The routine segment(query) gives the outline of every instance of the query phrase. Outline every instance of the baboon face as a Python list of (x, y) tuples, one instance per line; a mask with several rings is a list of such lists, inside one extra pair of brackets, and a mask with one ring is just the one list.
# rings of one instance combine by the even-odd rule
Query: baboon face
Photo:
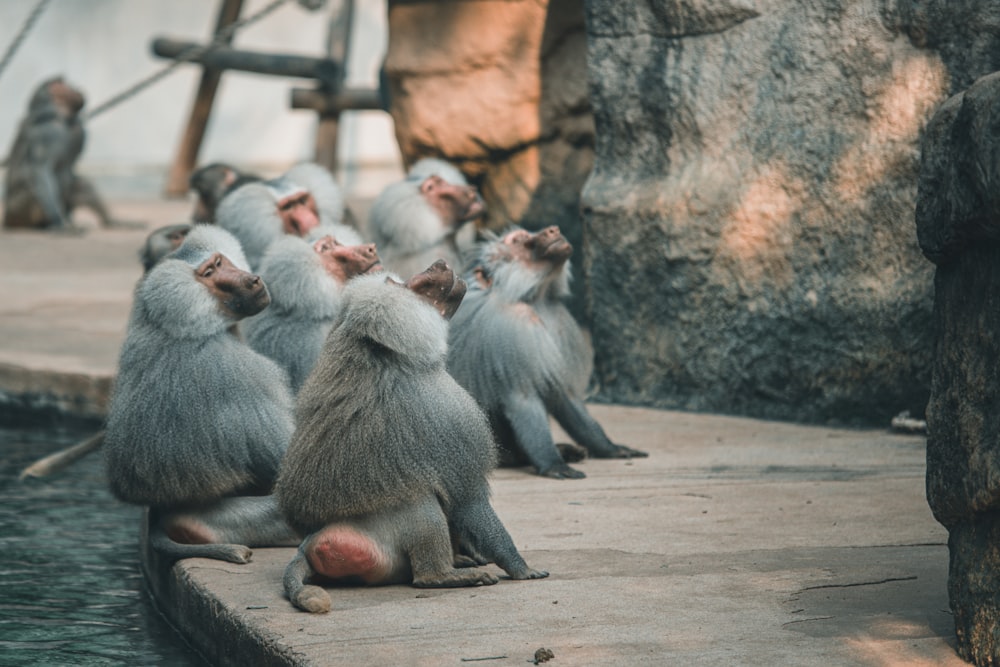
[(534, 266), (547, 265), (556, 268), (564, 264), (572, 254), (573, 247), (562, 234), (557, 226), (551, 226), (535, 233), (531, 233), (524, 230), (516, 230), (509, 233), (503, 238), (503, 243), (513, 260)]
[(284, 233), (304, 237), (313, 229), (319, 225), (318, 208), (312, 195), (308, 192), (300, 192), (280, 199), (277, 203), (277, 211), (281, 217)]
[(444, 319), (450, 319), (457, 310), (466, 292), (466, 283), (455, 275), (454, 271), (450, 268), (444, 260), (439, 260), (426, 270), (413, 276), (405, 283), (405, 287), (409, 289), (435, 307)]
[(447, 225), (452, 225), (475, 219), (482, 215), (487, 210), (478, 190), (474, 186), (453, 184), (436, 175), (431, 175), (420, 184), (420, 190), (425, 199)]
[(236, 320), (254, 315), (262, 311), (270, 302), (270, 295), (262, 279), (258, 276), (239, 269), (223, 254), (216, 252), (195, 269), (195, 278), (207, 288), (209, 292), (218, 302), (223, 313)]
[(47, 87), (50, 96), (52, 100), (57, 106), (62, 114), (68, 117), (76, 116), (84, 105), (85, 99), (81, 92), (71, 86), (62, 79), (57, 79), (50, 82)]
[(313, 245), (314, 250), (320, 258), (327, 273), (333, 277), (342, 284), (354, 277), (363, 274), (382, 270), (382, 266), (374, 244), (365, 244), (350, 246), (340, 244), (332, 235), (327, 235), (316, 241)]

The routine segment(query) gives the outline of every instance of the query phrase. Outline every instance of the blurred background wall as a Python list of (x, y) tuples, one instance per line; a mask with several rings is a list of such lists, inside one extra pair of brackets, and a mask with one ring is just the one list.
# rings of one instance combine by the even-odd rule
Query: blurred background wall
[[(219, 3), (202, 0), (141, 1), (131, 0), (52, 0), (0, 77), (0, 155), (6, 156), (33, 87), (46, 78), (60, 73), (85, 93), (89, 110), (171, 62), (151, 55), (150, 40), (160, 35), (204, 44), (211, 38)], [(107, 197), (160, 194), (190, 111), (202, 68), (184, 64), (166, 78), (89, 122), (86, 148), (80, 162), (80, 173), (91, 176)], [(313, 155), (316, 113), (289, 108), (290, 88), (310, 85), (307, 81), (228, 71), (222, 77), (198, 162), (224, 161), (269, 174)], [(382, 111), (348, 112), (342, 116), (339, 146), (339, 179), (349, 194), (372, 196), (402, 168), (390, 117)], [(313, 56), (323, 56), (329, 14), (339, 3), (329, 0), (326, 7), (313, 13), (290, 1), (266, 18), (237, 32), (234, 48)], [(386, 44), (386, 0), (356, 0), (346, 86), (376, 86)], [(34, 0), (0, 1), (0, 50), (5, 51), (34, 7)], [(241, 16), (247, 17), (267, 5), (271, 0), (246, 0)]]

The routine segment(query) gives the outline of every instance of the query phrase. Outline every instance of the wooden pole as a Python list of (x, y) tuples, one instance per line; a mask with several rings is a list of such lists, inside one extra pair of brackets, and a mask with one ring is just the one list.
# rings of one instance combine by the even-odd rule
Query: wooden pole
[[(330, 20), (327, 37), (327, 56), (342, 65), (339, 78), (334, 89), (326, 92), (338, 93), (342, 91), (347, 72), (350, 49), (354, 11), (354, 0), (341, 0), (341, 5)], [(340, 112), (340, 108), (333, 110), (328, 110), (319, 114), (315, 141), (314, 160), (332, 172), (336, 169)]]
[[(182, 197), (189, 191), (189, 177), (196, 164), (222, 71), (204, 66), (195, 100), (190, 115), (187, 127), (181, 140), (170, 171), (165, 189), (165, 195), (171, 197)], [(243, 5), (243, 0), (223, 0), (219, 12), (213, 36), (217, 34), (238, 19)], [(225, 42), (231, 43), (232, 35)]]

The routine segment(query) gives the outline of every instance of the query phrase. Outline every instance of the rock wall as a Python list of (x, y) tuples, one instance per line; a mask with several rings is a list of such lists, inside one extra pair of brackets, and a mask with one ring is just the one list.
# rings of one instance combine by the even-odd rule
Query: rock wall
[(595, 167), (583, 193), (587, 288), (601, 397), (612, 401), (810, 421), (887, 424), (903, 408), (922, 413), (929, 387), (932, 269), (919, 252), (913, 230), (919, 135), (929, 116), (949, 92), (949, 72), (937, 53), (913, 43), (896, 8), (875, 0), (687, 0), (627, 3), (588, 0), (589, 67), (597, 136)]
[(930, 386), (932, 268), (918, 250), (913, 227), (920, 136), (926, 122), (943, 99), (1000, 66), (997, 4), (975, 0), (589, 0), (472, 0), (453, 2), (410, 1), (389, 3), (390, 45), (385, 64), (398, 140), (407, 164), (426, 154), (455, 160), (484, 192), (495, 228), (514, 221), (533, 229), (557, 223), (577, 246), (574, 312), (590, 326), (594, 341), (598, 398), (609, 401), (807, 421), (882, 424), (904, 409), (922, 414)]
[(955, 620), (959, 654), (980, 666), (1000, 662), (1000, 555), (997, 548), (1000, 531), (1000, 289), (1000, 72), (979, 79), (969, 89), (945, 101), (929, 124), (924, 139), (915, 223), (922, 250), (935, 264), (935, 340), (932, 393), (928, 407), (927, 497), (934, 516), (949, 529), (949, 596)]

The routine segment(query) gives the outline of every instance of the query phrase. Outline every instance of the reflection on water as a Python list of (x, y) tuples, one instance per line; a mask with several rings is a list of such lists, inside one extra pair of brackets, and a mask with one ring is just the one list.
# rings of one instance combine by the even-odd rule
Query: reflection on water
[(107, 490), (100, 452), (93, 453), (64, 471), (48, 479), (18, 481), (19, 470), (41, 456), (75, 443), (90, 433), (0, 429), (0, 665), (74, 665), (148, 665), (187, 666), (204, 664), (157, 615), (146, 594), (138, 564), (138, 535), (140, 510), (115, 500)]

